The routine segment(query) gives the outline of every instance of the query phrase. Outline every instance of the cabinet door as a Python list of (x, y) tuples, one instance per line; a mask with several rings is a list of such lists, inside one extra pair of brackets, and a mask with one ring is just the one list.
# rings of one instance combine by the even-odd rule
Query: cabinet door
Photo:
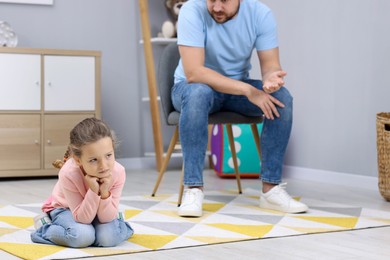
[(73, 56), (56, 56), (46, 55), (44, 58), (44, 79), (45, 83), (44, 106), (45, 111), (91, 111), (95, 110), (95, 57)]
[(77, 123), (88, 117), (93, 117), (95, 114), (52, 114), (50, 115), (45, 115), (44, 124), (45, 128), (44, 135), (45, 148), (44, 149), (44, 165), (45, 169), (50, 169), (55, 167), (52, 166), (52, 162), (58, 159), (62, 159), (67, 149), (69, 142), (69, 136), (70, 132)]
[(0, 170), (13, 170), (36, 169), (40, 169), (41, 152), (40, 135), (41, 124), (40, 121), (40, 115), (36, 114), (27, 115), (15, 114), (0, 114)]
[(0, 71), (1, 75), (0, 80), (0, 110), (40, 110), (41, 104), (41, 88), (40, 84), (41, 72), (41, 68), (40, 55), (20, 54), (16, 54), (0, 53)]

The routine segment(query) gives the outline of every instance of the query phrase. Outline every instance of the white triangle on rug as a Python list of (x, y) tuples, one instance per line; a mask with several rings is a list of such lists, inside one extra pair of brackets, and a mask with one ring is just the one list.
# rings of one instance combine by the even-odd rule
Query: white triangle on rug
[[(115, 247), (112, 247), (112, 249), (129, 250), (139, 251), (143, 251), (148, 250), (148, 251), (151, 249), (142, 246), (138, 244), (132, 243), (131, 240), (133, 238), (129, 238), (129, 240), (121, 243)], [(140, 234), (142, 233), (137, 233)]]
[(193, 246), (206, 245), (206, 243), (195, 240), (182, 236), (181, 236), (176, 239), (163, 246), (161, 249), (167, 249), (176, 248)]
[(274, 225), (273, 229), (263, 236), (263, 238), (279, 237), (286, 236), (299, 235), (303, 233), (292, 229), (277, 225)]
[(34, 212), (28, 211), (15, 206), (10, 205), (2, 207), (0, 212), (0, 216), (9, 216), (16, 217), (14, 216), (23, 217), (33, 217), (37, 214)]
[(154, 211), (144, 211), (129, 219), (129, 221), (149, 221), (170, 222), (192, 222), (190, 221), (189, 221), (184, 218), (179, 217), (176, 213), (177, 212), (165, 211), (158, 211), (160, 212)]
[(42, 258), (40, 258), (40, 260), (51, 259), (65, 259), (77, 257), (78, 258), (90, 257), (94, 255), (92, 255), (82, 251), (82, 250), (74, 248), (64, 248), (64, 249), (60, 251), (50, 255), (48, 255)]
[(224, 196), (222, 195), (231, 196), (236, 196), (241, 195), (237, 192), (239, 191), (235, 189), (236, 190), (207, 190), (206, 189), (205, 194), (209, 195), (222, 196), (220, 195)]
[[(309, 228), (314, 229), (312, 228), (327, 229), (334, 230), (338, 230), (343, 229), (338, 226), (331, 225), (315, 221), (313, 221), (297, 218), (299, 217), (292, 217), (286, 216), (277, 224), (280, 226), (296, 228), (303, 228), (301, 227)], [(323, 216), (321, 217), (325, 217), (327, 216)]]
[(347, 207), (351, 207), (353, 208), (358, 206), (354, 205), (351, 205), (343, 204), (336, 202), (331, 202), (322, 200), (314, 199), (303, 197), (300, 201), (308, 205), (319, 206), (319, 205), (322, 207), (335, 207), (335, 208), (339, 207), (343, 208)]
[(388, 211), (379, 210), (375, 209), (363, 208), (361, 215), (363, 217), (368, 217), (382, 219), (380, 218), (389, 220), (390, 218), (390, 212)]
[(130, 223), (136, 234), (153, 235), (176, 235), (177, 237), (177, 234), (175, 234), (159, 229), (151, 227), (146, 226), (135, 222), (132, 222)]
[(226, 224), (241, 225), (245, 224), (246, 225), (269, 225), (269, 223), (268, 223), (246, 219), (245, 220), (242, 218), (222, 214), (214, 213), (206, 219), (205, 219), (200, 223), (205, 224), (222, 223)]
[(244, 195), (248, 195), (252, 196), (255, 195), (259, 195), (260, 193), (260, 186), (259, 189), (249, 188), (245, 188), (243, 192)]
[(179, 236), (184, 233), (195, 225), (196, 225), (196, 223), (182, 222), (159, 222), (157, 219), (156, 221), (142, 222), (136, 222), (137, 224), (147, 226), (147, 227), (159, 229), (168, 232), (177, 236)]
[(119, 204), (118, 209), (120, 211), (124, 212), (126, 210), (137, 210), (142, 211), (142, 209), (135, 207), (130, 206), (122, 204)]
[(388, 225), (390, 224), (390, 221), (388, 220), (387, 219), (387, 223), (373, 219), (368, 218), (360, 217), (357, 222), (354, 228), (363, 228), (368, 226), (371, 227), (378, 227)]
[[(0, 221), (0, 228), (3, 228), (8, 229), (6, 228), (13, 229), (18, 229), (18, 230), (22, 228), (17, 225), (13, 225), (9, 223), (2, 221)], [(33, 225), (30, 226), (25, 228), (23, 228), (27, 231), (31, 231), (35, 230), (35, 229)]]
[(26, 205), (20, 206), (22, 205), (17, 205), (18, 208), (28, 211), (36, 215), (41, 214), (42, 212), (41, 206), (37, 207), (31, 207)]
[(243, 239), (247, 239), (252, 238), (252, 237), (238, 233), (223, 229), (210, 226), (206, 224), (198, 224), (183, 234), (182, 236), (191, 237), (211, 237), (226, 238)]
[(16, 229), (20, 229), (20, 227), (17, 227), (5, 222), (1, 221), (0, 222), (0, 228), (5, 228)]
[(242, 195), (237, 196), (232, 202), (236, 204), (246, 203), (250, 203), (252, 205), (258, 205), (259, 203), (259, 194), (253, 195), (246, 194), (242, 194)]
[(340, 217), (338, 218), (347, 217), (356, 217), (350, 215), (342, 214), (334, 212), (322, 210), (320, 209), (315, 209), (309, 208), (309, 209), (306, 213), (296, 214), (289, 214), (289, 216), (295, 217), (293, 216), (314, 217)]
[(0, 237), (0, 242), (6, 242), (20, 244), (35, 244), (31, 241), (30, 234), (32, 233), (24, 229), (18, 229), (20, 230), (9, 234), (6, 234)]
[(157, 201), (161, 200), (160, 198), (156, 197), (141, 195), (133, 195), (131, 196), (122, 196), (120, 200), (123, 201)]
[(149, 210), (157, 211), (162, 210), (164, 210), (177, 211), (178, 207), (177, 206), (177, 201), (173, 202), (165, 201), (163, 201), (149, 208)]
[(312, 210), (316, 210), (325, 212), (329, 212), (339, 214), (346, 216), (360, 217), (362, 209), (361, 207), (327, 207), (317, 206), (313, 206), (309, 209)]
[(229, 196), (223, 195), (206, 195), (204, 198), (203, 202), (206, 203), (212, 203), (223, 204), (227, 204), (234, 200), (237, 197), (230, 195)]
[(229, 204), (224, 207), (218, 211), (218, 213), (229, 214), (234, 214), (239, 212), (240, 214), (257, 215), (265, 215), (278, 216), (283, 215), (283, 213), (267, 210), (261, 209), (258, 205), (254, 206), (252, 206), (249, 204), (243, 204), (239, 203), (241, 204)]
[(151, 197), (149, 198), (156, 200), (156, 201), (172, 203), (177, 203), (178, 199), (178, 194), (158, 194), (154, 197), (149, 196)]
[(241, 218), (243, 222), (246, 222), (247, 219), (250, 220), (261, 222), (274, 225), (277, 225), (279, 222), (284, 216), (267, 215), (251, 214), (235, 214), (229, 213), (231, 214), (225, 214), (223, 215), (228, 215), (234, 217)]
[(43, 204), (43, 201), (39, 203), (35, 203), (21, 204), (17, 204), (14, 206), (29, 207), (36, 207), (41, 208)]

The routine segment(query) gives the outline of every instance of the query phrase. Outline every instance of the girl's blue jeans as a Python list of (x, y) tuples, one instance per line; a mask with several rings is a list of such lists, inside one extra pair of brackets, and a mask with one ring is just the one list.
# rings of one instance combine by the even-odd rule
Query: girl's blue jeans
[[(172, 92), (172, 102), (175, 109), (180, 112), (179, 127), (179, 134), (182, 148), (184, 165), (184, 185), (189, 186), (203, 186), (203, 171), (205, 155), (207, 149), (208, 137), (208, 115), (221, 110), (236, 112), (248, 116), (264, 116), (260, 108), (249, 101), (247, 97), (238, 95), (223, 94), (214, 90), (206, 84), (196, 83), (189, 83), (185, 81), (175, 83), (173, 87)], [(261, 181), (278, 185), (281, 181), (282, 175), (282, 167), (286, 149), (290, 136), (292, 124), (292, 104), (293, 99), (288, 90), (284, 86), (271, 95), (284, 104), (284, 108), (276, 106), (279, 113), (280, 117), (273, 120), (264, 119), (264, 123), (261, 138), (262, 161), (261, 174)], [(262, 81), (258, 80), (243, 80), (258, 89), (262, 90)]]
[(113, 221), (106, 223), (99, 223), (97, 218), (90, 224), (83, 224), (75, 221), (70, 210), (62, 208), (58, 208), (53, 210), (49, 213), (52, 223), (43, 226), (31, 234), (31, 240), (36, 243), (51, 244), (75, 248), (81, 248), (90, 246), (103, 247), (111, 247), (115, 246), (131, 237), (133, 233), (133, 230), (129, 224), (121, 219), (114, 219)]

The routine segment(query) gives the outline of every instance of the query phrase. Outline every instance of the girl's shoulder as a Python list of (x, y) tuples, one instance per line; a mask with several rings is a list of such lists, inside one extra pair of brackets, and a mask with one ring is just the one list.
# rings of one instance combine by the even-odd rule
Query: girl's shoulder
[(113, 167), (113, 172), (121, 174), (125, 174), (126, 173), (125, 168), (123, 165), (116, 161), (115, 160), (114, 169)]
[(117, 167), (119, 169), (120, 168), (125, 169), (125, 167), (117, 161), (115, 161), (114, 167)]
[(61, 168), (59, 172), (59, 179), (65, 178), (69, 179), (73, 179), (84, 176), (80, 168), (74, 160), (73, 158), (69, 158), (64, 164)]

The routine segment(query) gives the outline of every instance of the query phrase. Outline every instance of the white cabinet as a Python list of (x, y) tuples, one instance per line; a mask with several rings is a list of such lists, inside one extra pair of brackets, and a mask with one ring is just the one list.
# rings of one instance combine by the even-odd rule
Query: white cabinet
[(100, 51), (82, 51), (12, 48), (0, 48), (0, 177), (35, 176), (55, 175), (59, 172), (50, 164), (56, 159), (62, 159), (69, 141), (69, 132), (78, 122), (88, 117), (100, 117)]
[(44, 109), (47, 111), (59, 111), (63, 110), (72, 111), (86, 111), (95, 109), (95, 71), (94, 67), (95, 61), (94, 57), (66, 56), (48, 56), (44, 56), (44, 66), (45, 98)]
[(0, 53), (0, 90), (1, 88), (0, 97), (0, 110), (39, 110), (41, 105), (41, 59), (40, 55), (32, 54), (16, 54)]

